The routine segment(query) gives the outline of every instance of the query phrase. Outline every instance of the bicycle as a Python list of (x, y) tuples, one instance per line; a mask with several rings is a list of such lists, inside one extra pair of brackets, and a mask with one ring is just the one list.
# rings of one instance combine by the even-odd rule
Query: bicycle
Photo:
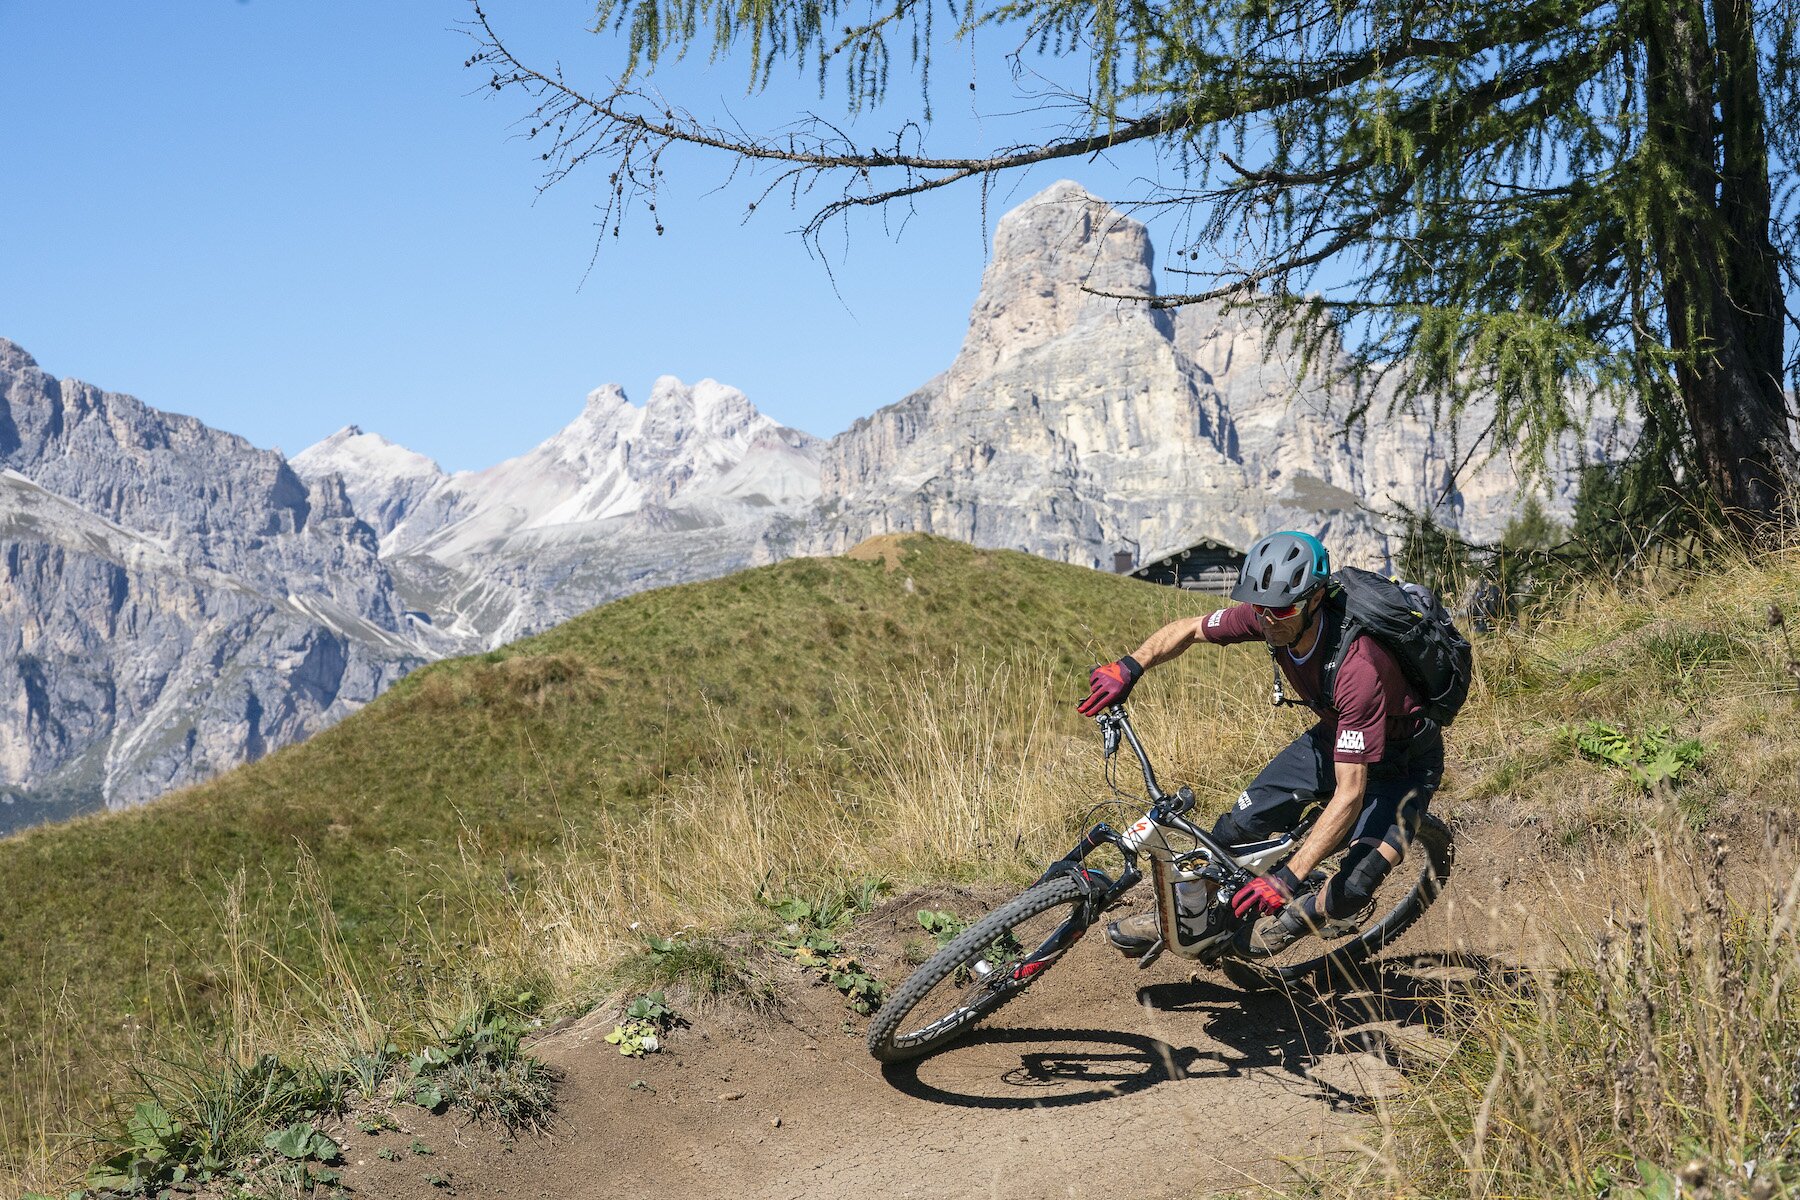
[[(1025, 891), (972, 924), (917, 969), (892, 995), (869, 1024), (869, 1052), (882, 1063), (919, 1058), (944, 1047), (1032, 985), (1143, 877), (1138, 857), (1148, 856), (1160, 936), (1137, 962), (1145, 969), (1166, 951), (1215, 967), (1245, 991), (1322, 979), (1355, 979), (1355, 968), (1410, 927), (1432, 903), (1447, 880), (1455, 859), (1450, 829), (1427, 812), (1418, 823), (1406, 861), (1418, 861), (1417, 871), (1394, 870), (1361, 913), (1324, 923), (1278, 956), (1254, 960), (1244, 948), (1249, 922), (1232, 914), (1231, 897), (1252, 879), (1280, 865), (1301, 844), (1317, 816), (1317, 807), (1289, 833), (1254, 843), (1226, 848), (1185, 818), (1195, 805), (1194, 792), (1184, 785), (1169, 795), (1157, 783), (1152, 765), (1123, 707), (1115, 705), (1098, 715), (1109, 782), (1120, 743), (1128, 744), (1138, 759), (1150, 805), (1145, 815), (1122, 832), (1099, 822)], [(1211, 893), (1200, 931), (1192, 937), (1177, 918), (1178, 884), (1199, 884)], [(1118, 849), (1126, 865), (1116, 880), (1084, 861), (1102, 845)], [(1302, 880), (1302, 896), (1325, 885), (1341, 849)], [(1168, 841), (1171, 833), (1191, 841), (1193, 848), (1179, 851)], [(923, 1019), (906, 1024), (923, 1007)]]

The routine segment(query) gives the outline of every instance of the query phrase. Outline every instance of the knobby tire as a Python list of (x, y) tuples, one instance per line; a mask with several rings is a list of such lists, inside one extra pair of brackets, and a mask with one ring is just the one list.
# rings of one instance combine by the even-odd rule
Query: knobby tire
[[(948, 980), (953, 987), (957, 970), (980, 958), (995, 942), (1028, 920), (1058, 906), (1068, 906), (1072, 915), (1083, 900), (1083, 888), (1074, 878), (1064, 875), (1035, 885), (971, 925), (918, 968), (893, 994), (869, 1025), (868, 1050), (879, 1062), (894, 1063), (929, 1055), (954, 1040), (1040, 979), (1048, 967), (1023, 984), (994, 990), (976, 983), (969, 984), (970, 1001), (929, 1025), (929, 1036), (920, 1036), (924, 1030), (901, 1031), (901, 1024), (928, 994)], [(1027, 954), (1038, 947), (1025, 946)]]

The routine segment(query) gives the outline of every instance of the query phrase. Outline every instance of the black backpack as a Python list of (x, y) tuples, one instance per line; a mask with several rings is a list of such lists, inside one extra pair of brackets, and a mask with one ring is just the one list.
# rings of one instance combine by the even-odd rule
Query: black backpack
[[(1334, 695), (1336, 674), (1344, 652), (1358, 635), (1370, 635), (1391, 653), (1422, 700), (1425, 716), (1443, 726), (1449, 726), (1467, 698), (1472, 676), (1472, 648), (1430, 589), (1346, 566), (1330, 577), (1328, 614), (1338, 617), (1327, 628), (1329, 656), (1321, 672), (1322, 695)], [(1300, 703), (1286, 699), (1277, 668), (1274, 699), (1277, 704)]]

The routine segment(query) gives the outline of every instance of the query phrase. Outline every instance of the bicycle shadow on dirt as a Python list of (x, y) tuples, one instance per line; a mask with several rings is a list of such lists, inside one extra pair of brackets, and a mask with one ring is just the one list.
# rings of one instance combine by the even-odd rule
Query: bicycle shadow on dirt
[[(1334, 1106), (1368, 1110), (1376, 1096), (1338, 1086), (1313, 1074), (1312, 1069), (1330, 1055), (1369, 1053), (1402, 1070), (1411, 1065), (1409, 1053), (1399, 1053), (1388, 1029), (1413, 1029), (1429, 1037), (1441, 1027), (1451, 1006), (1474, 993), (1520, 995), (1530, 986), (1526, 971), (1488, 956), (1462, 952), (1426, 953), (1379, 960), (1331, 991), (1299, 986), (1250, 993), (1211, 978), (1148, 985), (1137, 990), (1138, 1001), (1154, 1018), (1168, 1024), (1163, 1037), (1120, 1031), (1042, 1027), (981, 1028), (931, 1057), (882, 1068), (887, 1081), (902, 1093), (927, 1102), (981, 1109), (1051, 1108), (1103, 1102), (1197, 1075), (1239, 1077), (1268, 1072), (1286, 1075)], [(1185, 1016), (1202, 1018), (1192, 1034), (1200, 1044), (1176, 1045), (1172, 1035), (1188, 1031), (1175, 1020)]]
[(1138, 1001), (1151, 1012), (1167, 1017), (1189, 1014), (1203, 1017), (1201, 1032), (1219, 1048), (1197, 1053), (1193, 1070), (1208, 1061), (1230, 1076), (1266, 1067), (1301, 1079), (1335, 1105), (1366, 1109), (1376, 1097), (1332, 1085), (1312, 1072), (1326, 1056), (1367, 1053), (1403, 1071), (1448, 1049), (1434, 1043), (1452, 1008), (1476, 995), (1526, 995), (1531, 986), (1528, 972), (1489, 956), (1458, 951), (1416, 953), (1363, 965), (1354, 976), (1325, 989), (1299, 985), (1249, 992), (1206, 978), (1139, 988)]
[(894, 1088), (917, 1099), (951, 1106), (996, 1110), (1067, 1107), (1117, 1099), (1169, 1081), (1186, 1078), (1198, 1051), (1175, 1047), (1148, 1035), (1108, 1030), (1037, 1027), (1012, 1027), (976, 1031), (944, 1050), (924, 1059), (884, 1066), (883, 1075)]

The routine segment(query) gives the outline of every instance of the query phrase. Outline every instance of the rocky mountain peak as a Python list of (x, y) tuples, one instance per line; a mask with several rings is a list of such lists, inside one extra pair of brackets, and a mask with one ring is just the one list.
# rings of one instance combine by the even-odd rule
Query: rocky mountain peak
[(0, 370), (13, 371), (27, 369), (37, 369), (38, 365), (33, 357), (19, 345), (5, 338), (0, 338)]
[(585, 398), (583, 415), (592, 414), (598, 419), (632, 408), (621, 385), (617, 383), (607, 383), (590, 391)]
[(657, 378), (646, 404), (641, 434), (645, 439), (672, 445), (695, 435), (708, 439), (729, 441), (734, 445), (753, 436), (757, 431), (777, 425), (772, 419), (762, 415), (741, 390), (705, 377), (689, 387), (676, 377), (667, 375)]
[(1005, 215), (996, 228), (992, 254), (954, 372), (967, 376), (986, 374), (1006, 360), (1081, 331), (1111, 332), (1121, 326), (1146, 325), (1168, 335), (1168, 317), (1139, 303), (1092, 294), (1154, 295), (1153, 250), (1146, 228), (1069, 180), (1057, 182)]
[(295, 472), (310, 484), (335, 476), (354, 510), (383, 538), (411, 513), (420, 499), (447, 477), (433, 459), (398, 445), (378, 433), (368, 433), (352, 423), (296, 455), (290, 462)]

